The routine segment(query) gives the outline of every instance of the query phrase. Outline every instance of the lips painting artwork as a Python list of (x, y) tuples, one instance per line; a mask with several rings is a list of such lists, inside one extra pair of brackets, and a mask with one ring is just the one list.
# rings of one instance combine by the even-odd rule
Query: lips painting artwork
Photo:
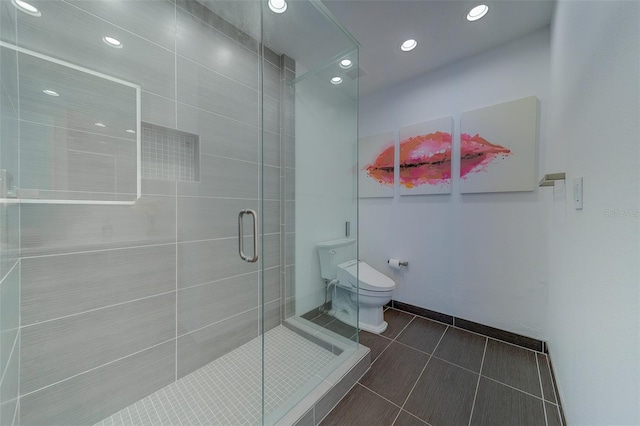
[(519, 99), (462, 113), (460, 124), (460, 180), (459, 185), (461, 193), (534, 191), (536, 182), (536, 154), (538, 121), (537, 117), (538, 101), (535, 96)]
[(358, 172), (359, 182), (359, 197), (365, 198), (384, 197), (392, 197), (394, 193), (394, 182), (395, 132), (388, 132), (359, 138), (358, 151), (358, 160), (359, 168)]
[(401, 195), (443, 194), (451, 192), (453, 117), (446, 117), (409, 126), (401, 127), (399, 135), (399, 190)]

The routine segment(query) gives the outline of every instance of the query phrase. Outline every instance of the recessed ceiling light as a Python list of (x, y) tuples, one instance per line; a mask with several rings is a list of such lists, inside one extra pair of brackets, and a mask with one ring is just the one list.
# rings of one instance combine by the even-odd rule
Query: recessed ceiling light
[(468, 21), (474, 21), (478, 20), (484, 16), (485, 16), (489, 9), (487, 5), (482, 4), (477, 6), (476, 6), (469, 11), (466, 17)]
[(287, 5), (288, 7), (286, 0), (268, 0), (268, 5), (271, 11), (278, 14), (283, 13), (287, 10)]
[(50, 96), (56, 97), (60, 96), (59, 93), (56, 92), (52, 90), (48, 89), (45, 89), (41, 91)]
[(342, 59), (339, 64), (341, 68), (346, 69), (350, 68), (353, 64), (351, 60), (349, 59)]
[(409, 51), (413, 50), (417, 45), (417, 41), (413, 39), (408, 39), (402, 43), (400, 47), (402, 51), (408, 52)]
[(131, 129), (127, 129), (126, 132), (128, 133), (135, 134), (136, 132), (136, 131)]
[(12, 4), (19, 10), (23, 12), (32, 16), (39, 17), (41, 16), (41, 12), (34, 6), (27, 2), (22, 0), (11, 0)]
[(104, 42), (111, 47), (117, 48), (121, 48), (123, 47), (122, 43), (118, 40), (114, 38), (109, 36), (102, 37)]
[(103, 128), (107, 126), (106, 125), (100, 122), (97, 122), (93, 124), (96, 126), (101, 127)]
[(331, 83), (335, 85), (342, 83), (343, 79), (341, 77), (337, 76), (332, 78), (331, 79)]

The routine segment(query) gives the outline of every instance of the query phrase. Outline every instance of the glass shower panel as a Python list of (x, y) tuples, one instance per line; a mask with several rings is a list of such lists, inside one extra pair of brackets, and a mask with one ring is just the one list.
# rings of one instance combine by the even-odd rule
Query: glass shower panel
[[(199, 2), (179, 2), (177, 39), (178, 87), (177, 123), (179, 129), (198, 135), (200, 144), (200, 180), (194, 182), (178, 181), (177, 186), (177, 322), (178, 328), (177, 349), (178, 379), (200, 388), (206, 407), (204, 424), (260, 424), (262, 420), (262, 313), (261, 292), (263, 267), (277, 267), (278, 257), (271, 254), (279, 248), (277, 204), (267, 202), (262, 206), (261, 114), (261, 4), (254, 1), (203, 1)], [(278, 190), (276, 186), (264, 189), (271, 199)], [(250, 261), (257, 253), (257, 262), (246, 261), (241, 258), (242, 251)], [(254, 220), (264, 235), (254, 234)], [(277, 124), (269, 127), (277, 131)]]
[[(0, 0), (0, 286), (0, 366), (2, 370), (0, 424), (9, 424), (222, 424), (273, 424), (325, 379), (357, 348), (357, 308), (352, 321), (337, 320), (331, 313), (332, 290), (320, 277), (316, 243), (345, 236), (345, 223), (350, 223), (350, 238), (357, 239), (357, 43), (337, 25), (319, 2), (292, 1), (286, 14), (273, 15), (265, 1), (113, 0)], [(239, 255), (239, 245), (249, 257), (258, 254), (257, 262), (244, 262)], [(257, 234), (253, 232), (250, 210), (257, 213)], [(349, 57), (352, 66), (339, 68), (339, 60)], [(336, 75), (344, 79), (340, 85), (329, 82)], [(357, 257), (355, 243), (347, 256)]]
[[(330, 314), (330, 295), (325, 306), (326, 286), (320, 275), (318, 252), (316, 246), (317, 242), (345, 237), (346, 222), (350, 224), (350, 237), (354, 242), (348, 255), (356, 259), (357, 221), (357, 183), (355, 171), (357, 156), (357, 112), (358, 46), (354, 39), (339, 26), (320, 2), (289, 1), (285, 14), (271, 12), (265, 0), (263, 7), (264, 82), (263, 113), (266, 121), (274, 108), (271, 104), (279, 100), (280, 122), (280, 188), (281, 221), (280, 304), (273, 303), (267, 284), (270, 270), (266, 266), (263, 299), (265, 304), (264, 371), (265, 424), (272, 424), (330, 375), (357, 347), (357, 302), (350, 318), (340, 321)], [(272, 133), (266, 125), (263, 129), (264, 183), (269, 181), (267, 160), (271, 155)], [(274, 52), (280, 57), (280, 93), (275, 92), (277, 74), (269, 75)], [(276, 326), (293, 335), (286, 338), (276, 333)], [(348, 66), (340, 67), (339, 62), (344, 59), (352, 60)], [(331, 84), (332, 77), (342, 77), (341, 84)], [(264, 203), (270, 200), (265, 190)]]

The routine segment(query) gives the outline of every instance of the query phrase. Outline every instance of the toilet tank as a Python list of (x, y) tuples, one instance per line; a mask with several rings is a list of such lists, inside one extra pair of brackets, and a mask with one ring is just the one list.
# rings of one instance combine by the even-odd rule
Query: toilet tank
[(337, 265), (348, 260), (354, 259), (356, 255), (354, 246), (356, 241), (355, 239), (343, 238), (344, 239), (339, 239), (321, 242), (317, 244), (320, 261), (320, 265), (321, 275), (323, 279), (333, 280), (337, 277)]

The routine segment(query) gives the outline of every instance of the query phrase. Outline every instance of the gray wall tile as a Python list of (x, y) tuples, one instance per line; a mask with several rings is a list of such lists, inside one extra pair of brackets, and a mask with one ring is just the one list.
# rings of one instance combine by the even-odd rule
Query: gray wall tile
[(129, 30), (144, 38), (160, 45), (169, 50), (174, 50), (174, 38), (176, 33), (175, 24), (175, 3), (169, 0), (137, 1), (112, 2), (77, 0), (67, 0), (71, 4), (95, 15), (116, 25)]
[(177, 60), (178, 78), (178, 101), (210, 112), (219, 114), (254, 126), (258, 125), (258, 112), (259, 100), (257, 91), (202, 66), (188, 59), (179, 56)]
[(186, 57), (212, 70), (224, 75), (256, 90), (258, 89), (259, 73), (259, 63), (257, 54), (251, 51), (228, 36), (210, 26), (200, 19), (178, 7), (177, 12), (177, 51), (179, 55)]
[(19, 223), (21, 206), (14, 204), (2, 204), (0, 207), (0, 217), (2, 217), (2, 228), (0, 232), (0, 280), (13, 268), (20, 255), (20, 221)]
[(146, 91), (141, 91), (141, 120), (144, 122), (150, 123), (170, 128), (176, 128), (176, 101), (162, 97)]
[(259, 149), (260, 135), (259, 128), (251, 125), (200, 109), (178, 103), (178, 129), (199, 135), (200, 139), (200, 148), (202, 153), (255, 162), (259, 162)]
[[(232, 24), (216, 13), (222, 14), (229, 5), (221, 2), (204, 0), (200, 1), (186, 0), (176, 0), (176, 4), (181, 8), (202, 20), (244, 46), (252, 52), (258, 53), (259, 44), (257, 40)], [(255, 27), (259, 25), (260, 11), (261, 6), (257, 3), (250, 8), (244, 9), (244, 21), (247, 25)]]
[(175, 376), (175, 340), (157, 346), (96, 369), (21, 398), (21, 425), (82, 425), (93, 424), (103, 419), (155, 391), (171, 383)]
[(276, 167), (264, 166), (263, 168), (264, 180), (264, 190), (263, 194), (265, 199), (273, 199), (280, 200), (280, 168)]
[(292, 136), (295, 136), (295, 103), (286, 101), (282, 103), (283, 113), (285, 118), (284, 121), (284, 134)]
[(265, 95), (277, 101), (281, 100), (280, 99), (280, 68), (268, 61), (264, 61), (263, 89)]
[(143, 196), (132, 206), (84, 205), (59, 205), (45, 204), (22, 205), (21, 210), (22, 241), (23, 255), (29, 256), (100, 249), (106, 248), (170, 243), (175, 242), (175, 197)]
[(18, 342), (8, 362), (7, 368), (1, 383), (0, 384), (0, 424), (5, 425), (11, 425), (14, 417), (14, 415), (18, 401), (19, 385), (19, 337)]
[(280, 67), (281, 57), (276, 52), (272, 50), (268, 47), (263, 45), (264, 49), (263, 53), (265, 61), (268, 61), (269, 65), (274, 65)]
[(178, 338), (178, 377), (179, 379), (258, 336), (258, 308), (227, 319), (218, 323)]
[[(18, 55), (15, 50), (3, 47), (0, 47), (0, 74), (2, 81), (2, 92), (3, 98), (0, 99), (2, 108), (2, 115), (7, 117), (18, 118), (18, 111), (19, 107), (18, 96)], [(3, 2), (0, 11), (3, 26), (9, 24), (5, 21), (10, 19), (15, 19), (15, 16), (10, 18), (8, 16), (10, 11), (13, 15), (15, 10), (9, 2), (8, 7), (13, 10), (9, 11), (6, 10), (7, 3)], [(0, 31), (4, 34), (7, 29), (3, 27)], [(2, 39), (7, 40), (4, 36)]]
[(175, 262), (176, 250), (174, 244), (53, 256), (27, 258), (22, 260), (22, 288), (21, 302), (22, 326), (81, 312), (171, 291), (175, 289)]
[(284, 216), (285, 232), (290, 233), (295, 232), (295, 201), (285, 201), (284, 203), (285, 207)]
[(287, 266), (295, 264), (295, 233), (287, 233), (285, 239), (286, 237), (286, 252), (285, 265)]
[(0, 36), (3, 40), (14, 43), (16, 30), (15, 21), (17, 12), (10, 2), (2, 1), (4, 2), (0, 2)]
[(175, 337), (175, 292), (164, 295), (153, 297), (27, 327), (22, 327), (21, 370), (21, 393), (27, 393), (112, 361), (166, 341)]
[[(21, 122), (20, 131), (21, 148), (20, 157), (21, 187), (46, 190), (94, 192), (98, 194), (126, 193), (135, 194), (137, 190), (136, 157), (136, 146), (131, 140), (115, 138), (87, 132), (30, 123)], [(133, 198), (124, 196), (124, 201)]]
[(295, 265), (287, 266), (285, 269), (286, 282), (285, 283), (285, 297), (288, 298), (295, 296)]
[[(136, 89), (127, 85), (83, 71), (20, 52), (19, 61), (20, 119), (61, 128), (80, 130), (134, 141), (136, 136), (126, 132), (127, 129), (135, 129), (137, 113)], [(51, 89), (57, 92), (60, 96), (48, 96), (43, 93), (42, 89)], [(96, 127), (95, 122), (103, 122), (105, 127)]]
[(280, 264), (280, 234), (272, 234), (264, 236), (263, 262), (264, 268), (269, 268), (281, 265)]
[(284, 166), (288, 168), (295, 168), (295, 138), (290, 135), (284, 135), (283, 138), (284, 162)]
[[(222, 239), (182, 243), (178, 244), (178, 287), (183, 288), (239, 275), (257, 270), (259, 264), (243, 262), (238, 255), (238, 242), (237, 238)], [(265, 268), (279, 266), (280, 262), (279, 244), (280, 234), (265, 235), (264, 242), (264, 251), (259, 253), (263, 258), (263, 264)], [(245, 236), (244, 243), (245, 253), (252, 254), (252, 241), (249, 236)], [(261, 248), (260, 237), (258, 243)]]
[[(182, 243), (178, 244), (178, 288), (184, 288), (244, 274), (257, 270), (257, 264), (244, 262), (238, 255), (238, 242), (237, 238), (224, 239)], [(252, 244), (250, 237), (245, 237), (244, 245), (248, 252)]]
[(265, 96), (262, 103), (263, 107), (263, 121), (264, 129), (276, 133), (280, 133), (280, 102), (276, 99), (270, 98), (272, 97)]
[(284, 55), (283, 54), (284, 64), (285, 68), (293, 72), (295, 72), (296, 68), (296, 65), (295, 60), (294, 60), (288, 56)]
[(264, 270), (263, 293), (264, 293), (263, 298), (264, 302), (270, 302), (275, 300), (279, 300), (281, 296), (281, 275), (279, 266)]
[(223, 320), (238, 313), (257, 308), (259, 296), (259, 272), (254, 272), (248, 274), (185, 289), (178, 291), (178, 335), (182, 335)]
[(295, 168), (284, 168), (284, 194), (285, 200), (295, 200)]
[(264, 331), (266, 332), (280, 325), (282, 316), (281, 315), (282, 304), (280, 299), (264, 304)]
[(200, 182), (178, 182), (178, 195), (221, 197), (258, 199), (258, 188), (259, 165), (255, 163), (228, 159), (205, 154), (201, 154)]
[(285, 309), (284, 318), (286, 319), (291, 317), (295, 315), (296, 313), (296, 302), (295, 297), (293, 297), (285, 300)]
[[(67, 3), (59, 1), (37, 2), (37, 7), (41, 10), (42, 16), (36, 20), (25, 14), (18, 14), (18, 38), (20, 46), (36, 51), (44, 51), (51, 56), (140, 85), (145, 90), (170, 98), (174, 97), (174, 53), (114, 25), (102, 20)], [(108, 35), (116, 38), (122, 42), (124, 48), (118, 49), (107, 46), (102, 40), (103, 35)]]
[[(17, 121), (19, 104), (18, 93), (18, 85), (17, 56), (16, 52), (10, 49), (2, 47), (0, 50), (0, 75), (1, 79), (0, 92), (0, 168), (9, 171), (13, 177), (15, 187), (19, 185), (19, 122)], [(1, 24), (5, 24), (5, 15), (9, 15), (5, 9), (5, 2), (1, 4), (2, 20)], [(9, 2), (9, 8), (14, 9)]]
[(174, 181), (142, 178), (142, 191), (141, 191), (143, 195), (175, 195), (177, 191), (176, 187), (178, 182)]
[(0, 377), (9, 362), (10, 355), (19, 331), (20, 319), (20, 313), (19, 309), (20, 301), (20, 266), (16, 262), (15, 266), (0, 283)]
[[(193, 197), (178, 197), (178, 241), (194, 241), (208, 239), (236, 237), (238, 233), (237, 225), (239, 211), (246, 208), (254, 209), (259, 212), (259, 200), (244, 200), (217, 198)], [(270, 233), (276, 233), (279, 229), (279, 201), (264, 201), (263, 221), (259, 222), (259, 232)], [(249, 222), (246, 222), (245, 234), (249, 236)]]
[(278, 167), (280, 166), (280, 134), (267, 131), (263, 131), (263, 160), (265, 164)]

